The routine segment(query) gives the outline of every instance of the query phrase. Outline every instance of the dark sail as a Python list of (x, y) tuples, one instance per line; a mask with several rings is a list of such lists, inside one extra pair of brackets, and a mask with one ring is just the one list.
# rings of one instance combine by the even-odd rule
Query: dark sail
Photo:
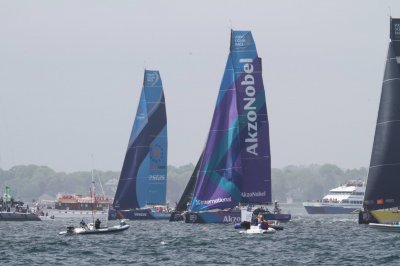
[(193, 194), (195, 186), (197, 180), (198, 172), (202, 158), (204, 156), (201, 155), (190, 178), (188, 183), (176, 207), (176, 211), (178, 212), (182, 212), (186, 210), (187, 210), (187, 204), (190, 203), (193, 196)]
[(400, 65), (400, 19), (391, 19), (391, 31), (390, 35), (391, 41), (389, 46), (384, 76), (377, 122), (373, 147), (364, 201), (364, 207), (368, 210), (374, 210), (383, 209), (400, 206)]

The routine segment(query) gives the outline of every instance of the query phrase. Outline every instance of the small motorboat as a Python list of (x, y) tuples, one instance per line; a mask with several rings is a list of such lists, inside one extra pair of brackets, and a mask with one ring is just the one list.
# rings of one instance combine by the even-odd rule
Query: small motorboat
[(131, 226), (123, 222), (119, 223), (121, 224), (115, 226), (98, 228), (98, 229), (91, 223), (86, 226), (75, 227), (71, 226), (67, 227), (67, 229), (68, 230), (59, 232), (59, 235), (63, 235), (84, 234), (99, 234), (114, 233), (124, 231), (126, 230)]
[(240, 233), (245, 234), (271, 234), (276, 233), (276, 230), (270, 227), (267, 229), (261, 229), (261, 227), (252, 225), (250, 228), (243, 231), (240, 231)]
[[(279, 231), (279, 230), (283, 230), (285, 228), (281, 225), (280, 225), (279, 221), (274, 221), (269, 224), (269, 228), (272, 228)], [(237, 229), (246, 229), (249, 225), (250, 223), (246, 221), (243, 222), (234, 224), (234, 228)]]
[(387, 224), (373, 223), (369, 223), (368, 226), (374, 228), (376, 228), (383, 231), (400, 232), (400, 225), (399, 223)]

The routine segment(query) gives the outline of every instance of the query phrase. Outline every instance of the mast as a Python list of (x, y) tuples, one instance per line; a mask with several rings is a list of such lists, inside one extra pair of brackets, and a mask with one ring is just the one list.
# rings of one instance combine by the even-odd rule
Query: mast
[(93, 155), (91, 155), (92, 161), (91, 179), (91, 201), (92, 205), (91, 203), (92, 211), (92, 218), (93, 226), (95, 225), (94, 216), (94, 203), (95, 197), (94, 192), (95, 186), (94, 188), (95, 183), (94, 178), (94, 171), (93, 167), (94, 169), (93, 162)]
[(387, 56), (378, 115), (372, 152), (363, 206), (367, 210), (375, 210), (391, 208), (400, 206), (400, 109), (400, 19), (390, 18), (390, 41)]

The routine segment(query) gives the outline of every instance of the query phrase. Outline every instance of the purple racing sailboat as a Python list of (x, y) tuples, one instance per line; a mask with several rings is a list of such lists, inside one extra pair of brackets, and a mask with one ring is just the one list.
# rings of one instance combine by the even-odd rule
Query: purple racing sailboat
[[(254, 40), (250, 31), (231, 31), (230, 51), (219, 91), (216, 105), (206, 144), (204, 148), (197, 174), (197, 178), (189, 210), (185, 214), (185, 222), (192, 223), (235, 223), (240, 222), (241, 213), (239, 206), (266, 205), (271, 203), (271, 165), (269, 135), (269, 128), (266, 104), (262, 75), (261, 58), (258, 57)], [(268, 213), (266, 219), (281, 220), (281, 221), (290, 220), (290, 214)]]
[(155, 219), (169, 219), (170, 213), (166, 205), (167, 159), (167, 123), (164, 94), (159, 71), (145, 70), (144, 79), (140, 100), (133, 127), (131, 133), (117, 189), (113, 203), (109, 210), (109, 219), (128, 219), (132, 220)]

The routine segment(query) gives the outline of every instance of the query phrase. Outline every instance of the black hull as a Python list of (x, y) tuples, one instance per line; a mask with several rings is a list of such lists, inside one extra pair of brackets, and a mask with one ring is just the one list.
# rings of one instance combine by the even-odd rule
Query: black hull
[(361, 224), (378, 223), (379, 223), (375, 218), (369, 211), (365, 210), (360, 210), (358, 218), (358, 223)]
[(183, 213), (177, 212), (172, 212), (169, 220), (170, 222), (183, 221), (185, 220), (185, 217)]

